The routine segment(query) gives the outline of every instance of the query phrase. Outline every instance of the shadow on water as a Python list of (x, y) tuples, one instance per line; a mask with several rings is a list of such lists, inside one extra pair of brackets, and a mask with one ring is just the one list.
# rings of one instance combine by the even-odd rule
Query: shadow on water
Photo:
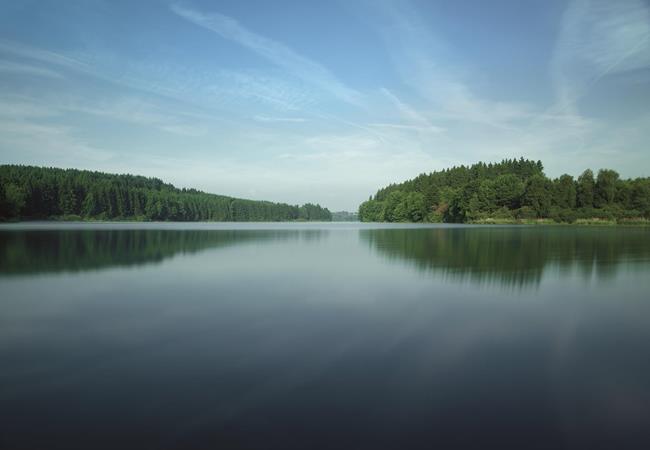
[(540, 283), (545, 270), (556, 269), (562, 274), (578, 275), (588, 280), (594, 278), (605, 279), (615, 276), (622, 263), (650, 262), (650, 233), (644, 228), (546, 227), (519, 227), (448, 227), (409, 229), (372, 229), (360, 230), (360, 239), (365, 242), (380, 255), (392, 262), (407, 262), (424, 271), (456, 281), (468, 281), (479, 284), (494, 283), (517, 288), (536, 286)]
[(82, 230), (21, 230), (0, 232), (0, 275), (24, 275), (57, 272), (74, 272), (115, 267), (128, 267), (160, 262), (179, 254), (191, 254), (209, 249), (222, 248), (245, 244), (285, 241), (313, 241), (321, 239), (328, 230), (176, 230), (154, 229), (120, 229), (106, 230), (86, 229)]

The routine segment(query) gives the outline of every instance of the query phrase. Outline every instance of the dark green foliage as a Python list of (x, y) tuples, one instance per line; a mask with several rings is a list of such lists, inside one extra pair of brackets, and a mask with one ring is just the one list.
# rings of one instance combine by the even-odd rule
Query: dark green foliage
[(612, 170), (604, 169), (599, 171), (595, 187), (594, 200), (594, 207), (605, 207), (613, 204), (616, 194), (616, 189), (619, 178), (619, 174)]
[(526, 185), (522, 200), (522, 204), (531, 208), (536, 214), (537, 218), (548, 217), (551, 206), (552, 183), (545, 176), (537, 174), (528, 179)]
[(488, 184), (489, 194), (490, 195), (487, 207), (491, 207), (494, 205), (500, 208), (514, 209), (518, 207), (524, 190), (524, 186), (523, 183), (519, 177), (513, 174), (498, 175), (494, 180), (488, 180), (481, 184), (481, 188)]
[(583, 208), (589, 208), (593, 207), (594, 203), (594, 195), (595, 183), (593, 173), (589, 168), (582, 173), (578, 179), (577, 186), (577, 206)]
[(0, 186), (0, 219), (9, 219), (17, 216), (23, 208), (25, 204), (25, 192), (21, 187), (13, 183), (2, 183)]
[(552, 202), (556, 207), (572, 209), (576, 208), (577, 194), (576, 184), (572, 176), (565, 174), (560, 177), (560, 178), (553, 181), (553, 193)]
[(411, 180), (381, 189), (367, 201), (360, 205), (359, 216), (360, 221), (415, 222), (467, 222), (487, 220), (519, 220), (552, 219), (558, 222), (572, 223), (578, 219), (589, 219), (618, 220), (626, 218), (650, 217), (650, 178), (641, 178), (633, 180), (621, 180), (614, 170), (600, 170), (596, 181), (591, 170), (586, 170), (575, 182), (572, 176), (566, 174), (552, 181), (544, 175), (542, 163), (519, 158), (495, 164), (479, 163), (469, 167), (462, 166), (421, 175)]
[(210, 194), (192, 189), (179, 189), (158, 179), (129, 175), (118, 175), (70, 169), (44, 168), (27, 166), (3, 165), (0, 169), (0, 219), (8, 220), (27, 219), (46, 219), (58, 217), (109, 220), (186, 221), (331, 221), (331, 212), (319, 205), (309, 204), (299, 206), (263, 201), (255, 201)]

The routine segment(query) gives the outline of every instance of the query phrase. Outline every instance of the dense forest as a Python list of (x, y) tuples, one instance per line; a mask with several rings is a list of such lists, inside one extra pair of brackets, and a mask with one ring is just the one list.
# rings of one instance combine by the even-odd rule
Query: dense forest
[(1, 165), (0, 170), (0, 220), (25, 220), (58, 218), (71, 219), (162, 221), (331, 221), (331, 214), (328, 209), (310, 203), (300, 206), (264, 201), (255, 201), (205, 193), (194, 189), (179, 189), (158, 179), (131, 175), (117, 175), (90, 171), (13, 165)]
[(425, 174), (400, 184), (392, 184), (380, 190), (359, 208), (360, 221), (397, 222), (445, 222), (466, 223), (499, 222), (518, 222), (548, 220), (571, 223), (577, 221), (647, 221), (650, 217), (650, 178), (621, 179), (616, 171), (601, 169), (596, 175), (590, 170), (586, 170), (576, 179), (566, 174), (552, 180), (544, 175), (542, 161), (533, 161), (520, 158), (494, 164), (478, 163), (471, 166), (462, 166)]

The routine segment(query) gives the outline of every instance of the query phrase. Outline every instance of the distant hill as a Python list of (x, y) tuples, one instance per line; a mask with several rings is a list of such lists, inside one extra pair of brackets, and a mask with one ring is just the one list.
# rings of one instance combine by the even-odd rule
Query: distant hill
[(307, 203), (301, 206), (278, 203), (242, 199), (206, 193), (193, 189), (179, 189), (156, 178), (130, 175), (120, 175), (81, 170), (12, 165), (0, 165), (0, 220), (47, 219), (57, 218), (72, 219), (163, 221), (332, 221), (332, 215), (329, 210), (316, 204)]
[(343, 211), (339, 211), (337, 212), (333, 212), (332, 215), (332, 220), (335, 221), (357, 221), (359, 220), (358, 215), (358, 213), (354, 212)]
[(542, 162), (520, 158), (503, 160), (499, 163), (478, 163), (471, 166), (461, 166), (421, 175), (411, 180), (383, 188), (358, 208), (360, 221), (399, 222), (506, 222), (550, 220), (557, 222), (573, 222), (577, 220), (620, 220), (630, 218), (645, 220), (650, 219), (650, 178), (620, 179), (617, 172), (607, 169), (600, 170), (595, 178), (592, 170), (586, 170), (576, 179), (566, 174), (552, 180), (545, 176)]

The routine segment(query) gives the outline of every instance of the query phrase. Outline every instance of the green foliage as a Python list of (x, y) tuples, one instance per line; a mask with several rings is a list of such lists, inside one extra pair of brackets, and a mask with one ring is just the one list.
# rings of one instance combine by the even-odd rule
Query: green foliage
[(538, 218), (548, 217), (551, 205), (551, 201), (552, 183), (545, 177), (541, 175), (535, 175), (527, 180), (525, 189), (522, 200), (523, 205), (528, 206), (534, 210)]
[(424, 194), (417, 192), (412, 192), (406, 195), (405, 201), (405, 205), (406, 213), (408, 221), (413, 222), (421, 222), (426, 214), (425, 201)]
[(514, 211), (514, 215), (516, 219), (522, 220), (526, 220), (535, 219), (539, 217), (537, 211), (531, 207), (529, 206), (522, 206), (522, 207)]
[(577, 195), (576, 184), (572, 176), (565, 174), (560, 177), (560, 178), (553, 181), (553, 190), (552, 203), (556, 206), (563, 208), (573, 209), (576, 207)]
[(0, 197), (0, 218), (13, 218), (19, 215), (25, 206), (25, 191), (19, 186), (11, 182), (7, 183), (3, 183), (0, 187), (2, 193)]
[(383, 213), (382, 215), (385, 221), (392, 222), (404, 222), (408, 221), (408, 217), (406, 201), (406, 195), (401, 191), (394, 191), (389, 193), (384, 203)]
[(613, 204), (616, 194), (616, 186), (619, 178), (619, 174), (612, 170), (604, 169), (599, 171), (595, 187), (594, 200), (594, 207), (605, 207)]
[(497, 207), (511, 209), (516, 209), (519, 205), (521, 196), (524, 190), (524, 185), (518, 176), (514, 174), (506, 174), (497, 176), (492, 183), (492, 188), (494, 192), (494, 202)]
[(503, 161), (497, 164), (479, 163), (469, 167), (462, 166), (428, 174), (424, 174), (400, 184), (393, 184), (381, 189), (367, 201), (360, 205), (359, 216), (361, 221), (412, 222), (464, 222), (503, 223), (509, 221), (552, 221), (570, 223), (580, 220), (593, 219), (615, 222), (620, 219), (650, 218), (650, 178), (640, 178), (633, 180), (621, 180), (614, 170), (600, 170), (596, 181), (591, 170), (585, 170), (575, 182), (572, 176), (566, 174), (552, 181), (544, 175), (542, 163), (521, 158)]
[(578, 207), (585, 208), (590, 208), (594, 206), (594, 195), (595, 183), (593, 173), (589, 168), (582, 173), (578, 179), (577, 188), (577, 195), (576, 202)]
[(365, 222), (380, 222), (384, 221), (383, 212), (383, 202), (371, 200), (369, 200), (360, 204), (358, 215), (360, 221)]
[(192, 189), (179, 189), (158, 179), (129, 175), (117, 175), (86, 171), (11, 165), (2, 165), (0, 169), (0, 218), (7, 220), (24, 219), (74, 218), (106, 220), (191, 221), (282, 221), (305, 220), (331, 221), (331, 212), (325, 208), (310, 203), (300, 206), (277, 203), (239, 199), (206, 193)]

